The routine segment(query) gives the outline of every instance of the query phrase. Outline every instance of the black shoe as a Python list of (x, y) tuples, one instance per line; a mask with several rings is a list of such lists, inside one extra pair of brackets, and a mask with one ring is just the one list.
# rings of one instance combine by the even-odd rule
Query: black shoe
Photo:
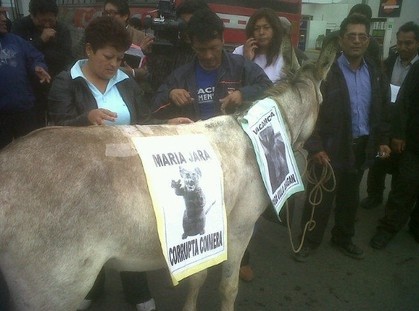
[(419, 243), (419, 230), (415, 230), (411, 227), (410, 226), (408, 232), (409, 230), (409, 232), (417, 243)]
[(379, 206), (380, 206), (383, 201), (383, 196), (379, 196), (375, 195), (373, 196), (369, 196), (365, 198), (360, 202), (360, 206), (365, 209), (373, 209)]
[(352, 258), (357, 259), (364, 259), (365, 257), (364, 251), (351, 242), (342, 243), (338, 242), (332, 238), (331, 242), (332, 246), (336, 248), (340, 251), (345, 255)]
[(392, 233), (382, 230), (379, 230), (372, 238), (370, 241), (370, 246), (373, 248), (377, 249), (381, 249), (385, 248), (390, 241), (395, 235), (396, 234)]
[(310, 255), (310, 253), (312, 249), (308, 246), (303, 246), (299, 252), (295, 253), (294, 253), (293, 257), (295, 261), (300, 262), (306, 262), (308, 259)]

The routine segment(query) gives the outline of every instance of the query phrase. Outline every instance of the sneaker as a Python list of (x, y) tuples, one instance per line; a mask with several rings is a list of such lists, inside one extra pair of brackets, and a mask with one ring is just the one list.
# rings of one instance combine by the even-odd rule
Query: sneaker
[(152, 297), (151, 299), (147, 301), (142, 303), (136, 304), (136, 310), (139, 311), (154, 311), (158, 310), (156, 308), (155, 301)]
[(252, 269), (250, 265), (243, 265), (245, 266), (241, 266), (239, 272), (239, 276), (242, 281), (249, 282), (253, 280), (254, 276), (253, 270)]
[(81, 311), (89, 309), (90, 305), (91, 307), (92, 301), (93, 300), (85, 299), (80, 303), (80, 304), (78, 308), (77, 307), (77, 311)]
[(377, 249), (381, 249), (385, 248), (390, 241), (394, 236), (396, 234), (382, 230), (378, 230), (376, 234), (374, 235), (370, 241), (370, 246), (373, 248)]
[(365, 257), (364, 251), (360, 248), (351, 242), (342, 243), (338, 242), (332, 238), (331, 243), (333, 247), (334, 247), (340, 251), (345, 255), (352, 258), (357, 259), (364, 259)]
[(383, 196), (377, 195), (372, 195), (374, 196), (369, 196), (365, 198), (360, 202), (360, 206), (365, 209), (373, 209), (379, 206), (380, 206), (383, 201)]

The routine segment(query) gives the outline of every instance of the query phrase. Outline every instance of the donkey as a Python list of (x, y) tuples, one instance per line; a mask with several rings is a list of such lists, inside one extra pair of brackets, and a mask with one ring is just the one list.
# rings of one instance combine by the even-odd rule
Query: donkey
[[(33, 132), (9, 145), (0, 152), (0, 266), (8, 285), (14, 308), (18, 310), (75, 310), (92, 285), (101, 267), (109, 261), (127, 271), (145, 271), (164, 267), (165, 263), (160, 246), (154, 213), (141, 160), (134, 150), (130, 136), (203, 134), (207, 137), (219, 158), (223, 170), (225, 201), (228, 226), (228, 260), (222, 263), (222, 275), (220, 285), (222, 311), (232, 311), (238, 290), (238, 279), (240, 262), (245, 249), (251, 237), (254, 225), (268, 204), (269, 199), (264, 187), (250, 140), (242, 130), (235, 116), (229, 115), (191, 124), (175, 126), (165, 125), (118, 127), (50, 127)], [(296, 74), (294, 78), (276, 85), (269, 94), (278, 104), (287, 123), (292, 144), (297, 147), (309, 136), (315, 123), (321, 98), (319, 87), (321, 80), (326, 76), (337, 51), (329, 45), (321, 54), (316, 64), (303, 66)], [(199, 289), (206, 279), (206, 270), (189, 277), (190, 287), (183, 310), (195, 311)]]

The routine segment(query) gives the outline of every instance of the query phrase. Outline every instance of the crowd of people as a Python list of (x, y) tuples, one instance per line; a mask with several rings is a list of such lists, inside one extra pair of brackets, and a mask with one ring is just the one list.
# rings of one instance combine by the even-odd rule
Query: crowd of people
[[(383, 249), (409, 220), (409, 231), (419, 244), (419, 211), (417, 200), (419, 193), (417, 168), (418, 158), (416, 140), (412, 135), (415, 130), (417, 137), (418, 99), (417, 77), (414, 73), (417, 65), (419, 46), (419, 26), (412, 21), (401, 26), (397, 33), (396, 52), (382, 62), (376, 41), (369, 36), (370, 30), (371, 8), (365, 4), (359, 4), (354, 6), (341, 24), (339, 31), (330, 34), (324, 41), (330, 40), (334, 36), (338, 36), (341, 50), (326, 79), (322, 85), (323, 100), (315, 130), (305, 145), (313, 171), (318, 180), (328, 165), (333, 169), (336, 179), (334, 189), (331, 184), (334, 180), (327, 181), (324, 188), (333, 190), (324, 192), (322, 201), (314, 207), (307, 194), (300, 228), (305, 231), (307, 223), (314, 220), (317, 225), (306, 232), (302, 248), (294, 257), (296, 261), (305, 262), (322, 241), (330, 216), (334, 210), (334, 225), (332, 229), (331, 244), (344, 254), (355, 259), (364, 259), (364, 251), (353, 242), (358, 206), (368, 209), (375, 208), (382, 203), (386, 172), (392, 174), (392, 186), (385, 208), (385, 216), (380, 220), (376, 234), (370, 239), (370, 246), (376, 249)], [(368, 196), (360, 202), (359, 194), (360, 183), (364, 173), (368, 167), (367, 188)], [(315, 185), (309, 183), (305, 193), (310, 193)]]
[[(257, 9), (246, 25), (247, 41), (230, 53), (225, 50), (223, 37), (224, 27), (222, 20), (202, 0), (185, 0), (176, 9), (177, 18), (181, 18), (186, 26), (180, 33), (180, 42), (168, 53), (153, 55), (153, 38), (141, 30), (141, 22), (131, 19), (128, 0), (105, 0), (102, 16), (93, 19), (85, 29), (83, 43), (84, 58), (76, 59), (71, 52), (71, 37), (67, 26), (58, 21), (58, 8), (54, 0), (30, 0), (29, 14), (10, 25), (5, 9), (0, 6), (0, 150), (15, 139), (46, 125), (70, 126), (192, 123), (235, 111), (262, 97), (269, 87), (296, 71), (306, 57), (297, 48), (285, 55), (281, 46), (291, 24), (268, 8)], [(323, 100), (315, 130), (305, 145), (314, 174), (320, 176), (325, 166), (331, 166), (336, 176), (336, 188), (331, 192), (327, 192), (313, 214), (310, 202), (306, 198), (301, 223), (303, 229), (312, 217), (317, 225), (306, 233), (303, 246), (294, 258), (301, 262), (308, 260), (311, 253), (321, 244), (330, 216), (334, 210), (334, 224), (331, 244), (348, 257), (364, 259), (364, 251), (353, 242), (357, 207), (374, 208), (382, 203), (385, 174), (392, 173), (392, 186), (385, 208), (385, 212), (370, 243), (371, 247), (382, 249), (409, 220), (409, 230), (419, 244), (419, 107), (418, 72), (419, 26), (410, 21), (398, 29), (396, 52), (382, 63), (377, 43), (369, 34), (372, 12), (368, 5), (360, 4), (353, 7), (336, 32), (327, 37), (326, 41), (338, 36), (341, 49), (322, 87)], [(120, 275), (126, 300), (142, 311), (157, 310), (148, 287), (145, 273), (122, 271)], [(85, 309), (104, 292), (105, 273), (103, 268), (93, 287), (79, 307)], [(124, 62), (125, 52), (133, 46), (140, 49), (145, 60), (137, 67)], [(240, 278), (251, 282), (253, 275), (247, 250), (242, 261)], [(368, 197), (359, 202), (360, 182), (368, 167)], [(315, 186), (308, 182), (307, 194)]]

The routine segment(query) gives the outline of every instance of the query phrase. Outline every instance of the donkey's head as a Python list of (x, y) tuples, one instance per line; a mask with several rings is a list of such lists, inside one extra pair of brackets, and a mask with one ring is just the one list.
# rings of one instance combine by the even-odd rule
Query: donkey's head
[(315, 78), (319, 81), (321, 81), (325, 79), (330, 69), (330, 68), (334, 61), (339, 48), (339, 42), (338, 37), (334, 37), (334, 38), (327, 40), (324, 45), (322, 49), (316, 64), (315, 74)]

